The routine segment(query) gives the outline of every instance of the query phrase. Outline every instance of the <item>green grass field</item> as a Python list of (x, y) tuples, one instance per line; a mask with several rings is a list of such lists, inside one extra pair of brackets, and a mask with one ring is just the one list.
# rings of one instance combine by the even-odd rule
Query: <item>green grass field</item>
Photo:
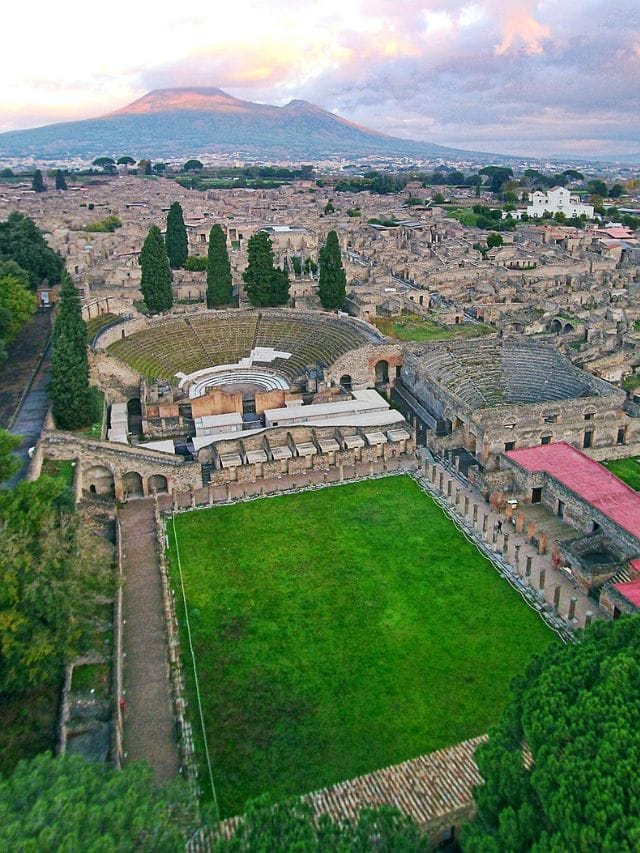
[[(175, 521), (215, 782), (222, 817), (242, 812), (247, 798), (268, 792), (273, 799), (305, 792), (419, 755), (485, 732), (501, 715), (511, 679), (523, 669), (531, 654), (554, 640), (552, 633), (409, 477), (391, 477), (327, 489), (180, 514)], [(203, 755), (182, 607), (178, 607), (192, 718), (199, 752)], [(169, 521), (170, 562), (174, 588), (180, 590), (173, 530)]]
[(495, 329), (485, 324), (474, 324), (468, 323), (452, 325), (445, 325), (433, 319), (420, 317), (410, 313), (404, 313), (396, 317), (376, 317), (373, 322), (383, 334), (401, 341), (411, 341), (424, 342), (448, 340), (456, 338), (478, 337), (493, 333), (495, 333)]
[(612, 473), (627, 484), (636, 491), (640, 491), (640, 462), (637, 456), (622, 459), (607, 461), (603, 463)]

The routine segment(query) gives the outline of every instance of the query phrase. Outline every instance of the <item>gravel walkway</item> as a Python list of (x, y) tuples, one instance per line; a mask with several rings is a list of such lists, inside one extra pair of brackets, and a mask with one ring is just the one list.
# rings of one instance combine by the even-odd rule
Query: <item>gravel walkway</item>
[(179, 765), (173, 710), (170, 691), (166, 633), (160, 573), (156, 550), (154, 504), (152, 499), (130, 501), (120, 511), (124, 573), (123, 604), (123, 649), (125, 653), (123, 675), (125, 699), (124, 750), (128, 761), (146, 760), (152, 767), (159, 782), (168, 781), (178, 773)]

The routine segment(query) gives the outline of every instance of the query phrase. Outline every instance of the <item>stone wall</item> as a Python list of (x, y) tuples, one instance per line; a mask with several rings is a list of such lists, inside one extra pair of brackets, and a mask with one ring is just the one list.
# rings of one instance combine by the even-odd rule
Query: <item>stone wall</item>
[[(232, 439), (201, 449), (198, 461), (135, 446), (99, 442), (69, 433), (44, 430), (36, 451), (37, 464), (41, 465), (42, 458), (76, 461), (76, 493), (118, 500), (155, 494), (188, 495), (188, 503), (194, 504), (196, 494), (208, 489), (203, 483), (203, 463), (208, 466), (209, 487), (205, 500), (215, 500), (210, 489), (235, 483), (255, 484), (263, 481), (308, 474), (340, 480), (397, 469), (400, 464), (410, 467), (414, 464), (415, 440), (413, 434), (406, 440), (373, 445), (349, 449), (338, 438), (340, 449), (326, 453), (321, 453), (317, 441), (322, 438), (337, 437), (336, 427), (311, 428), (302, 426), (264, 431), (241, 439)], [(291, 458), (273, 459), (267, 454), (267, 461), (248, 464), (245, 451), (263, 449), (266, 435), (275, 447), (286, 446), (291, 449)], [(240, 453), (242, 464), (225, 467), (220, 464), (220, 455), (225, 453)], [(311, 443), (314, 449), (309, 455), (298, 456), (296, 444)]]
[(339, 384), (343, 376), (350, 376), (352, 388), (356, 389), (372, 387), (376, 384), (376, 366), (379, 362), (386, 361), (388, 365), (388, 375), (390, 384), (394, 382), (396, 375), (396, 369), (402, 365), (404, 360), (404, 354), (402, 345), (389, 343), (376, 345), (370, 344), (351, 351), (336, 360), (332, 366), (327, 370), (325, 375), (328, 382), (335, 385)]

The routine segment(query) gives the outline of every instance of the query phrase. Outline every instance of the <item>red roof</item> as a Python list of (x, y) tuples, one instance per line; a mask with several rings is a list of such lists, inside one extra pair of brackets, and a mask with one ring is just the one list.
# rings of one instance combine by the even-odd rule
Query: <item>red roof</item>
[(617, 583), (612, 585), (615, 590), (617, 590), (620, 594), (637, 607), (640, 607), (640, 579), (634, 581), (622, 583)]
[(588, 457), (580, 451), (565, 442), (529, 447), (506, 452), (506, 456), (526, 470), (532, 472), (545, 472), (596, 508), (623, 529), (640, 539), (640, 495), (601, 465)]

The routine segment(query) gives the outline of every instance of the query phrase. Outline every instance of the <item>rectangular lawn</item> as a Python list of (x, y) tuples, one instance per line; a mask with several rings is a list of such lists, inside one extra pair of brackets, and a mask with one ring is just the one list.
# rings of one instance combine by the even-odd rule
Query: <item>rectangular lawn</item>
[[(532, 653), (552, 642), (554, 635), (409, 477), (399, 476), (177, 515), (175, 522), (216, 791), (222, 817), (242, 812), (247, 799), (267, 792), (274, 800), (309, 791), (416, 756), (485, 732), (498, 719), (505, 704), (511, 679), (522, 671)], [(178, 601), (183, 653), (195, 736), (204, 768), (202, 743), (179, 584), (174, 531), (168, 522), (171, 570)]]

